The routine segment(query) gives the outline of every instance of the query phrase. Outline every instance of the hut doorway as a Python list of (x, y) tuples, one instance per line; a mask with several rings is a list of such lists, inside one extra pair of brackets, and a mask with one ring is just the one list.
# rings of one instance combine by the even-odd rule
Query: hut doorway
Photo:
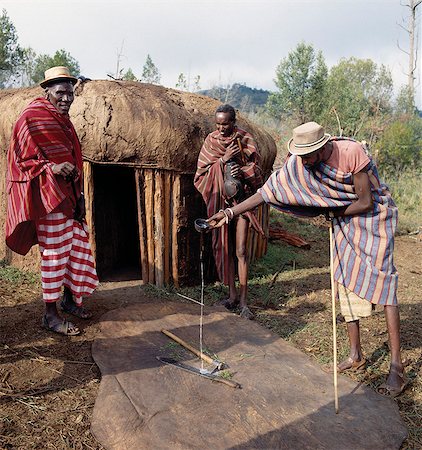
[(95, 226), (96, 261), (98, 274), (101, 281), (117, 281), (141, 279), (140, 252), (136, 191), (135, 172), (132, 168), (110, 165), (101, 165), (93, 164), (94, 204), (93, 218)]

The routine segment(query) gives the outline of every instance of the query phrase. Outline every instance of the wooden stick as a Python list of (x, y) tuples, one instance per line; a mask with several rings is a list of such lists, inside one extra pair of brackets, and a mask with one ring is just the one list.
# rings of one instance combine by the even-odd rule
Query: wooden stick
[(246, 165), (246, 161), (242, 146), (240, 138), (237, 138), (237, 142), (240, 149), (240, 154), (241, 158), (242, 166)]
[(337, 347), (336, 324), (336, 318), (335, 295), (335, 286), (333, 264), (333, 257), (334, 253), (333, 248), (333, 223), (331, 219), (330, 224), (329, 232), (330, 242), (330, 266), (331, 286), (332, 308), (332, 318), (333, 340), (333, 380), (334, 386), (335, 408), (335, 413), (338, 414), (339, 410), (338, 391), (337, 368)]
[(141, 273), (143, 284), (147, 284), (149, 282), (148, 263), (147, 244), (146, 246), (147, 239), (145, 217), (146, 219), (144, 204), (144, 190), (142, 186), (142, 176), (141, 169), (135, 169), (136, 191), (137, 201), (138, 223), (139, 236), (141, 269)]
[(180, 224), (181, 196), (181, 184), (180, 175), (175, 174), (173, 182), (172, 197), (172, 202), (173, 206), (172, 211), (172, 250), (171, 254), (172, 272), (173, 283), (175, 287), (179, 287), (179, 258), (181, 257), (179, 254), (178, 235)]
[(180, 338), (169, 331), (162, 328), (161, 332), (178, 343), (209, 364), (214, 364), (216, 363), (212, 358), (193, 347)]
[(165, 242), (164, 245), (165, 249), (164, 262), (164, 283), (169, 285), (170, 281), (170, 265), (171, 243), (171, 214), (172, 178), (172, 174), (168, 172), (164, 172), (165, 185), (164, 202), (164, 238)]
[(96, 259), (96, 232), (94, 216), (95, 215), (94, 206), (94, 188), (93, 169), (93, 165), (89, 162), (83, 161), (84, 187), (84, 191), (86, 214), (86, 219), (89, 231), (89, 239), (91, 247), (91, 253), (95, 261)]
[(159, 287), (164, 287), (164, 268), (165, 252), (164, 229), (164, 174), (160, 171), (155, 171), (155, 183), (154, 206), (155, 225), (154, 229), (155, 247), (155, 284)]
[(146, 170), (144, 176), (144, 184), (145, 206), (146, 225), (147, 243), (148, 267), (148, 283), (154, 284), (155, 278), (155, 259), (154, 232), (154, 211), (153, 207), (154, 203), (153, 201), (154, 191), (154, 180), (153, 171), (149, 170)]

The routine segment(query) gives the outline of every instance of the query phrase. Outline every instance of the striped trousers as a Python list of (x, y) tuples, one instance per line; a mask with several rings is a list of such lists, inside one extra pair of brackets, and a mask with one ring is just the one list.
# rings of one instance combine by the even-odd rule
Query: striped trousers
[(93, 258), (91, 253), (86, 223), (82, 224), (73, 219), (67, 218), (64, 214), (60, 213), (51, 213), (37, 222), (37, 232), (41, 257), (41, 268), (43, 300), (48, 303), (55, 302), (60, 299), (63, 285), (68, 287), (74, 296), (74, 300), (78, 305), (82, 305), (82, 297), (90, 295), (98, 285), (98, 279)]

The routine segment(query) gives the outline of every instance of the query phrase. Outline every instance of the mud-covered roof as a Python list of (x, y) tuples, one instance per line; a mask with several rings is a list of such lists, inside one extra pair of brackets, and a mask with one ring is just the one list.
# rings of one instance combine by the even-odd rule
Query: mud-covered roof
[[(71, 108), (70, 115), (82, 144), (83, 155), (86, 159), (96, 162), (130, 163), (145, 167), (153, 167), (184, 172), (195, 172), (197, 157), (206, 135), (215, 129), (214, 120), (214, 113), (220, 101), (196, 94), (178, 91), (160, 86), (136, 82), (99, 80), (87, 82), (77, 88), (74, 102)], [(7, 148), (12, 128), (19, 114), (32, 99), (42, 95), (42, 88), (31, 88), (0, 91), (0, 143), (4, 152)], [(258, 144), (262, 159), (261, 163), (264, 172), (268, 172), (271, 168), (276, 152), (276, 147), (273, 139), (269, 134), (239, 114), (237, 122), (239, 126), (252, 133)]]

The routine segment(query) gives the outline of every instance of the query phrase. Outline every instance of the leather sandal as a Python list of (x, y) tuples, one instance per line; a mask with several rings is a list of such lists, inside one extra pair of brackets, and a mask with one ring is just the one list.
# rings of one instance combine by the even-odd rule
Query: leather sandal
[(404, 373), (405, 372), (401, 372), (395, 371), (396, 374), (401, 378), (402, 382), (400, 386), (399, 387), (395, 387), (390, 385), (386, 382), (382, 383), (378, 388), (377, 386), (376, 392), (381, 395), (392, 398), (394, 398), (398, 396), (405, 390), (409, 383), (409, 381), (406, 377)]
[(46, 316), (44, 314), (42, 321), (42, 327), (49, 331), (68, 336), (75, 336), (80, 334), (81, 332), (73, 323), (66, 320), (64, 320), (53, 325), (50, 325)]
[(353, 372), (361, 371), (364, 370), (367, 362), (368, 361), (364, 358), (358, 361), (353, 360), (350, 356), (348, 359), (344, 361), (351, 365), (350, 366), (344, 369), (339, 369), (338, 365), (337, 367), (337, 372), (339, 373), (343, 373), (348, 371)]

